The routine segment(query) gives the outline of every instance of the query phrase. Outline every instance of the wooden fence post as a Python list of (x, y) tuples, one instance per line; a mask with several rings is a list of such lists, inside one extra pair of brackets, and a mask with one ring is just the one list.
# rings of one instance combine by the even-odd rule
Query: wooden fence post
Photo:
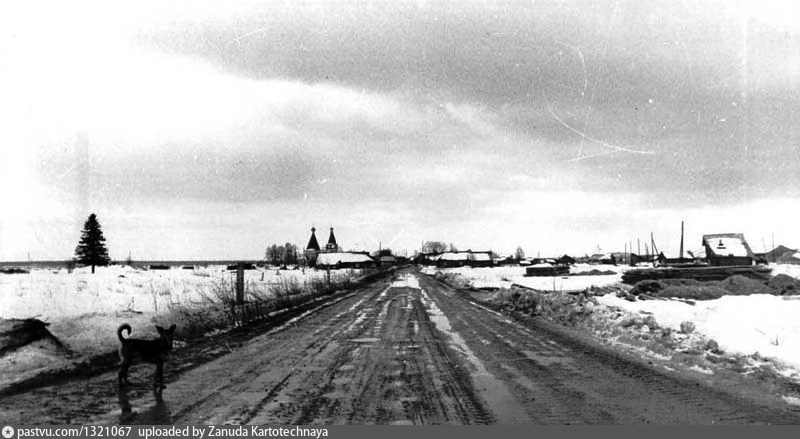
[(236, 304), (240, 310), (240, 319), (242, 326), (245, 322), (244, 321), (244, 266), (241, 262), (237, 264), (236, 287)]

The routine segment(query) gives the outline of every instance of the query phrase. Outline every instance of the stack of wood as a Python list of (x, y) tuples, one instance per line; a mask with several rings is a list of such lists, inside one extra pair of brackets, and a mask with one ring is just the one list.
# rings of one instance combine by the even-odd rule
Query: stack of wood
[(556, 264), (557, 265), (543, 264), (537, 264), (526, 268), (525, 276), (536, 276), (540, 277), (557, 276), (561, 276), (569, 274), (570, 269), (568, 265)]
[(768, 281), (771, 275), (772, 269), (768, 267), (759, 265), (747, 266), (681, 267), (650, 268), (644, 269), (633, 269), (624, 272), (622, 276), (623, 283), (631, 285), (644, 280), (677, 279), (677, 278), (690, 279), (701, 281), (716, 281), (723, 280), (734, 275), (740, 275), (757, 280)]

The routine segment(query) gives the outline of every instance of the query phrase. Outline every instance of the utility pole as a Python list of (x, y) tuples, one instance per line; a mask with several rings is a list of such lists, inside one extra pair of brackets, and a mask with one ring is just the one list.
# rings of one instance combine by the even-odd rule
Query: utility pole
[(774, 231), (772, 234), (772, 261), (774, 264), (775, 260), (775, 248)]
[(651, 242), (651, 247), (653, 251), (653, 254), (656, 258), (658, 255), (658, 250), (655, 244), (654, 239), (652, 231), (650, 234)]
[(681, 237), (680, 244), (679, 261), (681, 262), (683, 261), (683, 257), (684, 237), (684, 221), (681, 221)]

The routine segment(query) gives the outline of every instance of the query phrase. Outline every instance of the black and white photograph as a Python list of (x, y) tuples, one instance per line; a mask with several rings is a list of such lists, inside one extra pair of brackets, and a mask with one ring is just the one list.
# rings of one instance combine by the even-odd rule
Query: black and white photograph
[(0, 1), (0, 426), (39, 425), (399, 426), (410, 425), (800, 425), (800, 3), (793, 0), (142, 0), (131, 2), (92, 0)]

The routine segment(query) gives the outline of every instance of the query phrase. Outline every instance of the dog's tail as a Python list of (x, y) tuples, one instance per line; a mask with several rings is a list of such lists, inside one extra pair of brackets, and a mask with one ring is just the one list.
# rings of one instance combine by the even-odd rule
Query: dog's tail
[(122, 335), (122, 331), (126, 331), (129, 336), (132, 331), (132, 329), (130, 325), (126, 323), (122, 324), (117, 330), (117, 334), (120, 341), (124, 343), (125, 339)]

